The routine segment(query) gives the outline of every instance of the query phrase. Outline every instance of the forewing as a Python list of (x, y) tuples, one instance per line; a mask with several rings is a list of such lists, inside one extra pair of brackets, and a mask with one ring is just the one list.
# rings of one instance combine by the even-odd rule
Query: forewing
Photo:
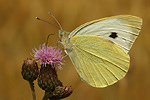
[(127, 53), (125, 53), (123, 49), (122, 49), (117, 45), (111, 41), (107, 39), (95, 36), (87, 35), (77, 35), (72, 38), (71, 38), (70, 42), (71, 42), (73, 46), (71, 52), (69, 52), (69, 56), (75, 67), (81, 79), (88, 83), (90, 85), (96, 87), (105, 87), (114, 83), (123, 78), (127, 72), (129, 67), (129, 57)]
[(93, 35), (105, 38), (110, 40), (117, 44), (127, 53), (128, 53), (132, 45), (139, 34), (139, 33), (141, 29), (142, 23), (142, 19), (138, 17), (129, 15), (121, 15), (117, 16), (109, 17), (97, 20), (92, 21), (84, 24), (77, 28), (73, 31), (70, 33), (69, 38), (71, 38), (76, 35)]

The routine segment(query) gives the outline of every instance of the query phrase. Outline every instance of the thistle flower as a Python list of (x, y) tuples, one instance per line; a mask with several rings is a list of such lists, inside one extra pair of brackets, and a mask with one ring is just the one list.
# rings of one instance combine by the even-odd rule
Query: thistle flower
[(32, 56), (38, 61), (36, 62), (40, 62), (41, 65), (45, 65), (45, 68), (48, 63), (48, 65), (52, 65), (54, 68), (56, 66), (60, 69), (64, 69), (60, 66), (64, 63), (61, 62), (63, 58), (63, 56), (61, 54), (62, 51), (58, 49), (55, 47), (48, 47), (45, 43), (41, 46), (43, 47), (39, 46), (39, 50), (36, 49), (36, 48), (32, 50), (34, 54)]
[(40, 71), (38, 78), (38, 83), (39, 87), (43, 89), (44, 91), (45, 89), (45, 94), (42, 100), (47, 100), (49, 99), (54, 100), (58, 99), (57, 100), (67, 97), (72, 94), (72, 88), (70, 87), (63, 86), (62, 82), (59, 80), (57, 75), (56, 68), (55, 69), (56, 65), (59, 69), (62, 69), (61, 65), (64, 63), (61, 62), (64, 56), (61, 55), (61, 52), (63, 52), (55, 47), (50, 47), (46, 45), (45, 46), (45, 42), (42, 46), (43, 47), (39, 46), (39, 50), (38, 51), (35, 47), (34, 50), (32, 50), (34, 54), (32, 54), (32, 55), (37, 62), (40, 62), (41, 66)]

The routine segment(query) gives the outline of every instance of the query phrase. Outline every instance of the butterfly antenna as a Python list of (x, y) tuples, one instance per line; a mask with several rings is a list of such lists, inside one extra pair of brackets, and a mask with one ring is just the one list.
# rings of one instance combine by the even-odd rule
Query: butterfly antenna
[(56, 21), (59, 26), (61, 30), (63, 30), (60, 24), (56, 18), (49, 12), (47, 13), (49, 13), (51, 17), (53, 17), (55, 21)]
[(59, 27), (45, 20), (38, 18), (40, 17), (34, 17), (38, 20), (40, 20), (49, 24), (59, 29)]

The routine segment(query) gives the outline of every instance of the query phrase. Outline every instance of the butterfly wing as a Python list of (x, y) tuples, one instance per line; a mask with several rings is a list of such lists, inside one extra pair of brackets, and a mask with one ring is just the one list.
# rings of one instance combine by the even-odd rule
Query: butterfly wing
[(139, 33), (141, 29), (142, 23), (142, 19), (138, 17), (129, 15), (118, 15), (120, 16), (115, 16), (101, 19), (92, 21), (84, 24), (80, 26), (70, 33), (69, 38), (70, 38), (76, 35), (93, 35), (105, 38), (110, 40), (117, 44), (127, 53), (128, 53), (132, 45), (139, 34)]
[(113, 42), (107, 39), (101, 37), (90, 35), (77, 35), (73, 37), (72, 37), (70, 41), (73, 46), (72, 47), (71, 52), (68, 53), (68, 54), (76, 69), (81, 79), (88, 83), (90, 85), (96, 87), (105, 87), (114, 83), (123, 78), (127, 72), (129, 67), (129, 57), (127, 53), (121, 48)]

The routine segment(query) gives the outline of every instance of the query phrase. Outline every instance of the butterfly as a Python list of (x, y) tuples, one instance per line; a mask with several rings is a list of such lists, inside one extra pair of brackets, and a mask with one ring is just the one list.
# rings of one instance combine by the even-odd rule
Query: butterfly
[(65, 51), (71, 60), (74, 66), (82, 81), (83, 81), (94, 87), (105, 87), (115, 83), (126, 75), (128, 71), (130, 62), (130, 58), (128, 53), (139, 34), (141, 30), (142, 23), (142, 19), (138, 17), (130, 15), (117, 15), (119, 16), (114, 16), (100, 19), (89, 22), (86, 23), (78, 27), (70, 33), (63, 30), (62, 29), (58, 31), (60, 43), (62, 44)]

